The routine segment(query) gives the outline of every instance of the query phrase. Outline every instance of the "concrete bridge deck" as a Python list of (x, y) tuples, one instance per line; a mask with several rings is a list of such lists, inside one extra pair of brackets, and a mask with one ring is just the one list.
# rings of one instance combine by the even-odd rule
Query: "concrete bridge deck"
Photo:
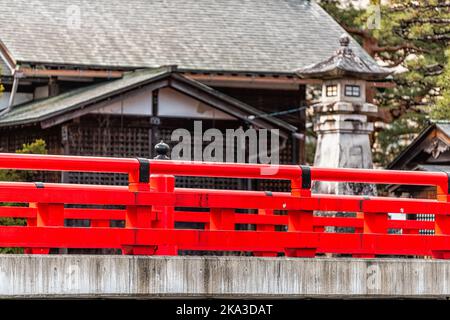
[(450, 261), (440, 260), (326, 258), (303, 259), (238, 257), (164, 257), (60, 255), (0, 255), (0, 297), (5, 298), (161, 298), (310, 298), (383, 298), (391, 297), (408, 298), (450, 298)]

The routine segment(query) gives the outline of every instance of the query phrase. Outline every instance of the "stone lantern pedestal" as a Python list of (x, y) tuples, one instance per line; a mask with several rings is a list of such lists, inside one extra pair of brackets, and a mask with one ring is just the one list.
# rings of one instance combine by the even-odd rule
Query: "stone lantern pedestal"
[[(358, 109), (354, 105), (341, 103), (331, 106), (320, 104), (314, 106), (316, 117), (314, 129), (318, 136), (314, 165), (319, 167), (354, 168), (360, 168), (369, 169), (373, 168), (370, 135), (374, 129), (373, 123), (368, 121), (368, 116), (377, 114), (377, 107), (371, 104), (365, 103)], [(313, 187), (314, 193), (353, 195), (376, 195), (376, 188), (372, 185), (353, 183), (321, 182), (316, 182)]]

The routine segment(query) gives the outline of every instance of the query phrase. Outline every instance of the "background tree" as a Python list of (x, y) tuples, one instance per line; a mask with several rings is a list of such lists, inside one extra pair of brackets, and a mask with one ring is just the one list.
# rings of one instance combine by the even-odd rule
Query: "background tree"
[(378, 91), (375, 97), (380, 108), (379, 119), (389, 125), (379, 127), (375, 135), (374, 152), (374, 161), (383, 166), (389, 163), (410, 140), (413, 136), (427, 125), (430, 112), (434, 116), (441, 118), (447, 117), (445, 111), (448, 106), (448, 79), (445, 75), (444, 70), (448, 64), (448, 58), (445, 53), (449, 46), (450, 34), (450, 0), (430, 0), (426, 1), (408, 0), (391, 0), (384, 4), (373, 0), (367, 8), (358, 8), (351, 4), (343, 5), (338, 0), (322, 0), (321, 4), (344, 28), (356, 38), (370, 55), (388, 67), (395, 68), (396, 72), (392, 77), (396, 87)]
[(432, 109), (431, 114), (431, 119), (436, 120), (443, 120), (450, 121), (450, 48), (447, 52), (447, 64), (442, 75), (440, 77), (438, 81), (438, 85), (442, 88), (442, 96), (438, 100), (435, 108)]

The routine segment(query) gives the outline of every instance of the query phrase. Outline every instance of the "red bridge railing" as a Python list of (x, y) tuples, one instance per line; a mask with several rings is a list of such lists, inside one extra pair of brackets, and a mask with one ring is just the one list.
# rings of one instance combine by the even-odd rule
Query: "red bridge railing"
[[(276, 166), (245, 164), (180, 162), (159, 160), (5, 154), (0, 154), (0, 169), (123, 173), (129, 176), (129, 186), (111, 186), (37, 183), (0, 182), (0, 217), (23, 218), (27, 220), (27, 226), (0, 226), (0, 247), (25, 247), (27, 253), (49, 253), (51, 248), (104, 248), (121, 249), (124, 254), (149, 255), (177, 255), (180, 250), (221, 251), (250, 251), (256, 256), (275, 256), (282, 254), (292, 257), (312, 257), (323, 253), (351, 255), (357, 257), (371, 257), (382, 255), (430, 256), (436, 258), (450, 258), (450, 223), (449, 178), (446, 173), (345, 169), (331, 169), (297, 166)], [(311, 181), (328, 181), (385, 184), (428, 185), (437, 187), (437, 199), (412, 199), (385, 197), (345, 196), (311, 194)], [(192, 176), (287, 180), (291, 183), (291, 192), (219, 190), (175, 188), (175, 176)], [(435, 214), (435, 221), (391, 220), (388, 213), (417, 214)], [(90, 220), (90, 227), (65, 227), (65, 219), (79, 219)], [(175, 222), (196, 222), (205, 225), (203, 230), (175, 228)], [(355, 217), (316, 216), (313, 211), (328, 212), (357, 212)], [(125, 220), (125, 228), (111, 227), (110, 220)], [(351, 232), (336, 232), (326, 227), (352, 227)], [(254, 225), (254, 230), (235, 230), (238, 224)], [(433, 235), (420, 234), (419, 230), (435, 230)], [(115, 207), (120, 209), (96, 209), (91, 206)], [(10, 203), (24, 203), (26, 207), (11, 206)], [(388, 231), (395, 228), (395, 234)], [(238, 213), (245, 210), (251, 213)]]

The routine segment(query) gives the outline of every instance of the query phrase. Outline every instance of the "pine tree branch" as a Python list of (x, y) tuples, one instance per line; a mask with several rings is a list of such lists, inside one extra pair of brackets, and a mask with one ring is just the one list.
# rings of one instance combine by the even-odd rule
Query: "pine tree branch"
[(443, 8), (450, 8), (450, 2), (443, 2), (445, 3), (431, 4), (426, 4), (410, 3), (402, 5), (398, 5), (390, 9), (391, 12), (396, 12), (403, 11), (408, 9), (429, 10), (433, 10)]
[(414, 24), (427, 24), (425, 23), (434, 24), (446, 24), (446, 25), (450, 24), (450, 19), (446, 18), (413, 18), (415, 19), (405, 20), (400, 23), (408, 26)]
[(418, 47), (411, 43), (405, 43), (400, 45), (392, 46), (377, 46), (379, 45), (374, 46), (372, 50), (376, 53), (383, 52), (397, 52), (401, 50), (405, 50), (411, 52), (411, 51), (418, 52), (422, 52), (420, 53), (426, 52), (426, 50)]
[(422, 37), (418, 37), (417, 40), (426, 41), (430, 41), (428, 40), (435, 41), (443, 41), (445, 42), (450, 41), (450, 33), (447, 33), (443, 34), (439, 34), (429, 35)]
[(351, 34), (354, 35), (360, 36), (364, 38), (373, 38), (368, 30), (364, 29), (361, 29), (353, 27), (345, 26), (344, 24), (344, 29)]

